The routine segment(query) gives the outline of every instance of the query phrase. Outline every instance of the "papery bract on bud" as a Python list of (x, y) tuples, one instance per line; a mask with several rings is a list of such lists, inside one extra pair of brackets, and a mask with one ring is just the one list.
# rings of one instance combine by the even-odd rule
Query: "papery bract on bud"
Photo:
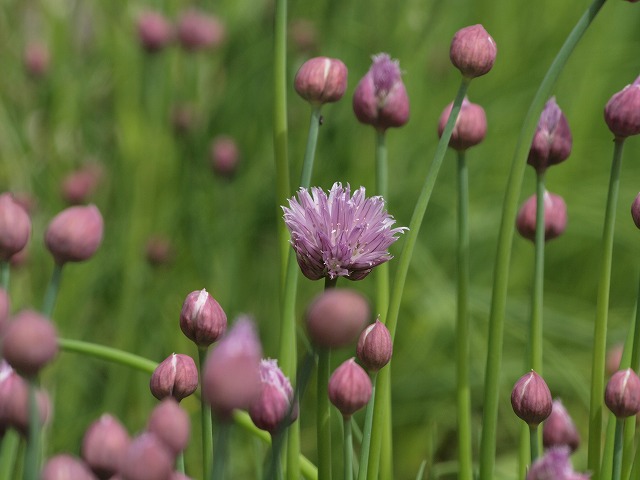
[(176, 455), (185, 450), (188, 444), (189, 440), (191, 426), (189, 416), (186, 411), (181, 408), (175, 399), (168, 397), (155, 407), (151, 413), (147, 425), (147, 431), (154, 434), (161, 441)]
[(514, 412), (521, 419), (531, 426), (537, 426), (542, 422), (551, 414), (552, 408), (552, 399), (550, 391), (546, 383), (535, 371), (531, 370), (530, 372), (522, 376), (516, 383), (513, 388), (511, 396), (511, 402)]
[(95, 205), (75, 206), (67, 208), (54, 217), (49, 224), (45, 234), (45, 244), (59, 266), (67, 262), (78, 262), (87, 260), (95, 254), (102, 241), (104, 226), (102, 216)]
[(554, 400), (552, 406), (552, 411), (548, 418), (544, 421), (543, 428), (543, 444), (545, 448), (557, 447), (562, 445), (569, 447), (571, 452), (576, 451), (580, 443), (580, 437), (575, 425), (567, 411), (560, 400)]
[(373, 56), (373, 64), (369, 70), (356, 86), (353, 99), (353, 109), (356, 116), (361, 123), (372, 125), (377, 129), (383, 131), (390, 127), (400, 127), (407, 123), (409, 116), (409, 101), (406, 89), (402, 80), (398, 60), (392, 60), (388, 54), (382, 53)]
[[(558, 237), (565, 231), (567, 223), (567, 213), (566, 204), (561, 196), (547, 192), (544, 193), (544, 220), (545, 230), (544, 239), (548, 241)], [(516, 221), (516, 226), (518, 231), (521, 236), (534, 242), (535, 240), (537, 203), (536, 194), (526, 200), (519, 212)]]
[(240, 156), (238, 147), (235, 141), (231, 136), (225, 135), (219, 135), (213, 139), (210, 148), (210, 163), (213, 170), (216, 174), (222, 177), (229, 178), (233, 177), (237, 169)]
[(137, 20), (137, 28), (139, 40), (142, 46), (147, 52), (152, 53), (160, 51), (172, 41), (173, 37), (173, 28), (165, 16), (158, 12), (152, 11), (146, 11), (141, 13)]
[(278, 366), (276, 360), (268, 359), (263, 359), (260, 364), (260, 374), (262, 385), (262, 391), (260, 395), (252, 404), (249, 410), (249, 415), (256, 426), (271, 433), (275, 433), (280, 428), (285, 427), (297, 418), (298, 411), (296, 406), (292, 406), (294, 395), (293, 389), (289, 380), (283, 373)]
[(334, 372), (329, 379), (328, 389), (328, 393), (331, 403), (341, 412), (344, 417), (349, 417), (354, 413), (364, 407), (370, 400), (372, 393), (372, 383), (366, 371), (356, 363), (354, 357), (342, 363)]
[(97, 420), (88, 427), (83, 438), (81, 452), (82, 457), (92, 470), (100, 479), (105, 480), (120, 471), (125, 456), (128, 448), (131, 442), (130, 436), (122, 424), (114, 417), (108, 414), (104, 414)]
[(574, 471), (571, 464), (569, 457), (570, 452), (568, 447), (555, 447), (547, 450), (544, 455), (536, 460), (531, 466), (526, 476), (526, 480), (589, 480), (590, 474), (581, 474)]
[(180, 328), (186, 336), (199, 346), (206, 347), (213, 343), (225, 333), (227, 326), (227, 318), (225, 312), (216, 300), (204, 289), (192, 292), (184, 300), (180, 316)]
[(555, 97), (552, 97), (545, 105), (540, 117), (539, 121), (528, 156), (528, 163), (534, 167), (538, 172), (544, 172), (548, 166), (557, 164), (567, 159), (571, 152), (572, 146), (572, 135), (566, 117), (555, 101)]
[(47, 460), (41, 472), (40, 480), (95, 480), (97, 477), (91, 471), (87, 465), (79, 459), (67, 454), (60, 454), (52, 457)]
[(296, 257), (303, 274), (309, 279), (314, 280), (327, 277), (331, 279), (343, 276), (351, 280), (360, 280), (370, 273), (374, 267), (391, 259), (388, 248), (406, 228), (391, 228), (396, 221), (384, 210), (384, 199), (378, 196), (366, 198), (364, 187), (360, 187), (351, 198), (349, 185), (344, 189), (340, 183), (335, 183), (328, 195), (320, 188), (314, 186), (310, 192), (306, 189), (299, 189), (298, 200), (294, 197), (289, 200), (289, 207), (283, 207), (285, 224), (291, 233), (291, 243), (296, 253)]
[(132, 440), (123, 457), (120, 469), (120, 474), (124, 480), (136, 480), (169, 479), (173, 469), (174, 456), (161, 440), (151, 433), (143, 433)]
[(178, 21), (177, 30), (178, 39), (182, 47), (188, 51), (194, 51), (206, 48), (219, 46), (225, 38), (225, 28), (223, 24), (217, 17), (210, 15), (198, 10), (193, 9), (182, 14)]
[(17, 202), (10, 193), (4, 193), (0, 195), (0, 260), (7, 261), (15, 254), (21, 251), (27, 245), (31, 231), (31, 220), (25, 208)]
[(604, 114), (607, 125), (616, 138), (624, 138), (635, 135), (640, 134), (640, 76), (632, 84), (627, 86), (621, 91), (613, 95), (606, 105)]
[(361, 334), (357, 346), (357, 357), (366, 369), (373, 372), (377, 372), (382, 368), (390, 361), (393, 350), (393, 346), (390, 333), (386, 326), (377, 318), (374, 324), (370, 324)]
[(605, 403), (611, 412), (618, 418), (625, 418), (637, 414), (640, 410), (640, 377), (630, 368), (625, 370), (621, 370), (613, 374), (607, 384), (605, 391)]
[(497, 53), (497, 47), (495, 42), (482, 25), (478, 24), (460, 29), (454, 36), (450, 48), (450, 58), (454, 66), (459, 69), (464, 77), (473, 78), (484, 75), (490, 71), (495, 61)]
[[(460, 151), (464, 151), (469, 148), (478, 144), (485, 138), (487, 130), (487, 122), (484, 109), (479, 105), (468, 101), (466, 96), (463, 101), (449, 141), (449, 146), (455, 150)], [(438, 136), (441, 137), (451, 112), (453, 105), (453, 101), (444, 108), (440, 117), (438, 125)]]
[(190, 356), (182, 354), (176, 354), (174, 353), (157, 366), (150, 379), (150, 389), (153, 396), (160, 400), (168, 397), (172, 397), (179, 401), (196, 391), (198, 384), (198, 371), (194, 361)]
[(326, 57), (316, 57), (308, 60), (300, 67), (295, 77), (294, 84), (295, 89), (298, 94), (313, 105), (321, 105), (327, 103), (335, 102), (341, 99), (346, 90), (348, 73), (347, 68), (343, 62), (338, 59)]

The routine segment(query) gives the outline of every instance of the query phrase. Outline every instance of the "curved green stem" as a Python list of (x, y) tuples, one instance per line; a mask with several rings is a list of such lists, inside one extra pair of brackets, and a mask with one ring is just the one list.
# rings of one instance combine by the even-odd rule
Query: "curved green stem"
[[(212, 471), (213, 439), (213, 433), (212, 414), (210, 406), (206, 403), (202, 395), (200, 399), (201, 413), (200, 417), (201, 421), (202, 450), (203, 478), (209, 478)], [(203, 386), (203, 379), (206, 356), (207, 356), (207, 347), (198, 347), (199, 373), (199, 383)], [(211, 477), (214, 478), (223, 478), (221, 477)], [(219, 447), (216, 444), (216, 449)]]
[(366, 408), (363, 435), (361, 445), (361, 449), (358, 474), (357, 479), (360, 480), (365, 480), (367, 477), (370, 449), (371, 441), (371, 432), (373, 420), (373, 414), (376, 397), (377, 372), (372, 375), (372, 394)]
[(343, 446), (344, 458), (344, 474), (343, 476), (344, 480), (353, 480), (353, 445), (352, 436), (351, 417), (343, 417), (344, 433), (344, 442)]
[(81, 354), (129, 367), (150, 374), (156, 369), (158, 363), (137, 355), (122, 351), (114, 348), (83, 341), (63, 338), (58, 338), (58, 342), (59, 348), (63, 351)]
[(535, 243), (535, 256), (534, 279), (532, 293), (532, 306), (530, 322), (529, 348), (530, 356), (528, 368), (535, 370), (542, 377), (543, 307), (544, 264), (545, 242), (545, 209), (544, 205), (545, 187), (544, 172), (538, 172), (536, 184), (536, 220)]
[(42, 313), (48, 318), (52, 318), (53, 311), (55, 304), (61, 281), (62, 275), (62, 270), (63, 266), (56, 263), (54, 267), (50, 281), (46, 291), (42, 309)]

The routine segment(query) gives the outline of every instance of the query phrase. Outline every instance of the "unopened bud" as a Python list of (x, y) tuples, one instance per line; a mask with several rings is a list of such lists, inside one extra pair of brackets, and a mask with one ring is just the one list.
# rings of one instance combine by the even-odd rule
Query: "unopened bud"
[(529, 152), (528, 163), (534, 167), (538, 172), (544, 172), (547, 167), (560, 163), (568, 158), (571, 152), (572, 146), (572, 135), (566, 117), (555, 101), (555, 97), (552, 97), (546, 104), (540, 118), (534, 138)]
[[(471, 102), (465, 97), (463, 101), (449, 141), (449, 146), (455, 150), (460, 151), (464, 151), (469, 148), (478, 144), (485, 138), (487, 130), (487, 122), (484, 109), (479, 105)], [(438, 136), (441, 137), (452, 110), (453, 102), (446, 106), (441, 115), (438, 125)]]
[(636, 226), (640, 229), (640, 193), (639, 193), (634, 200), (631, 207), (631, 214), (634, 222)]
[(185, 450), (189, 442), (190, 430), (190, 422), (189, 415), (179, 405), (175, 399), (169, 397), (164, 400), (154, 408), (149, 418), (147, 426), (147, 431), (154, 434), (161, 441), (176, 455)]
[(103, 220), (99, 210), (93, 205), (87, 206), (73, 206), (62, 211), (51, 220), (45, 234), (45, 244), (59, 266), (67, 262), (78, 262), (86, 260), (93, 256), (102, 242), (103, 232)]
[(159, 266), (171, 263), (174, 257), (174, 251), (173, 246), (169, 238), (161, 235), (153, 235), (147, 239), (145, 247), (145, 259), (153, 266)]
[(31, 232), (31, 220), (26, 210), (8, 193), (4, 193), (0, 195), (0, 260), (7, 261), (15, 254), (23, 250), (27, 243)]
[(482, 25), (479, 24), (467, 27), (460, 30), (455, 34), (450, 47), (450, 58), (454, 66), (459, 69), (463, 76), (469, 78), (473, 78), (481, 76), (489, 72), (494, 64), (497, 53), (497, 47), (495, 42)]
[(67, 175), (64, 179), (61, 186), (61, 194), (63, 199), (70, 205), (78, 205), (86, 203), (94, 193), (100, 182), (103, 175), (102, 168), (96, 164), (91, 164), (83, 167)]
[(221, 21), (216, 17), (197, 10), (192, 9), (183, 14), (178, 21), (177, 34), (180, 43), (183, 48), (188, 51), (194, 51), (207, 48), (213, 48), (219, 46), (225, 38), (225, 28)]
[(328, 387), (328, 393), (331, 403), (341, 412), (344, 417), (349, 417), (354, 413), (364, 407), (370, 400), (372, 393), (372, 383), (366, 371), (356, 363), (353, 357), (340, 365), (330, 377)]
[[(4, 427), (13, 427), (22, 435), (26, 437), (29, 431), (29, 384), (11, 368), (7, 362), (0, 360), (0, 430)], [(51, 407), (49, 398), (47, 394), (44, 390), (37, 390), (36, 395), (40, 425), (44, 425), (50, 417)]]
[[(548, 241), (558, 237), (565, 231), (567, 223), (567, 217), (566, 204), (561, 196), (545, 192), (544, 197), (544, 220), (545, 230), (544, 239)], [(536, 194), (526, 200), (519, 212), (516, 221), (516, 227), (521, 236), (535, 242), (537, 202), (536, 204)]]
[(190, 395), (197, 389), (198, 383), (198, 371), (194, 361), (190, 356), (182, 354), (176, 354), (175, 352), (157, 366), (150, 379), (150, 389), (153, 396), (160, 400), (170, 397), (175, 398), (178, 402)]
[(569, 414), (560, 400), (554, 400), (552, 406), (552, 411), (548, 418), (544, 421), (543, 428), (543, 444), (545, 448), (556, 447), (566, 445), (573, 452), (577, 449), (580, 443), (580, 436)]
[(180, 315), (180, 327), (184, 334), (197, 345), (203, 347), (207, 347), (213, 343), (225, 333), (227, 326), (227, 318), (225, 312), (216, 300), (204, 289), (192, 292), (185, 298)]
[(158, 12), (152, 11), (146, 11), (139, 16), (137, 22), (138, 37), (142, 46), (147, 52), (152, 53), (160, 51), (172, 41), (173, 37), (173, 29), (170, 23), (163, 15)]
[(604, 114), (607, 125), (616, 138), (624, 138), (635, 135), (640, 134), (640, 76), (632, 84), (627, 86), (621, 91), (613, 95), (606, 105)]
[[(285, 427), (297, 418), (297, 408), (292, 408), (292, 403), (294, 395), (293, 389), (289, 380), (283, 373), (278, 366), (276, 360), (267, 359), (263, 359), (260, 364), (260, 374), (262, 385), (262, 392), (258, 399), (253, 402), (249, 410), (250, 417), (256, 426), (261, 429), (272, 433), (276, 432), (279, 428)], [(290, 414), (289, 418), (286, 417)]]
[(531, 426), (537, 426), (547, 418), (551, 414), (552, 408), (552, 398), (548, 386), (542, 378), (535, 371), (531, 370), (530, 372), (522, 376), (516, 383), (513, 388), (511, 396), (511, 401), (512, 407), (517, 416)]
[(321, 105), (327, 103), (336, 102), (342, 98), (346, 90), (348, 73), (347, 68), (343, 62), (337, 59), (325, 57), (315, 57), (305, 62), (299, 69), (295, 77), (294, 86), (296, 91), (301, 97), (309, 102), (313, 105)]
[(144, 433), (133, 439), (126, 451), (121, 464), (120, 474), (124, 480), (138, 480), (169, 479), (173, 469), (174, 457), (165, 445), (152, 433)]
[(606, 386), (605, 395), (605, 403), (611, 412), (618, 418), (625, 418), (637, 414), (640, 410), (640, 377), (630, 368), (625, 370), (621, 370), (613, 374)]
[(232, 137), (225, 135), (220, 135), (213, 139), (210, 149), (210, 161), (213, 171), (218, 175), (225, 178), (231, 178), (236, 173), (240, 155), (238, 147), (235, 141)]
[(1, 338), (5, 327), (7, 326), (9, 318), (10, 306), (10, 300), (7, 292), (4, 288), (0, 288), (0, 338)]
[(92, 470), (101, 480), (105, 480), (120, 471), (124, 458), (131, 441), (128, 433), (121, 423), (114, 417), (108, 414), (104, 414), (96, 421), (89, 426), (84, 435), (82, 443), (82, 457)]
[(389, 331), (385, 325), (378, 318), (374, 324), (369, 325), (361, 334), (357, 346), (357, 357), (367, 370), (377, 372), (387, 364), (391, 359), (393, 348), (391, 336)]
[(24, 66), (27, 73), (32, 77), (36, 79), (44, 76), (48, 72), (50, 65), (50, 53), (46, 44), (39, 42), (34, 42), (27, 45), (24, 52)]
[(42, 470), (40, 480), (95, 480), (97, 477), (91, 471), (86, 464), (77, 458), (67, 454), (59, 454), (48, 459)]

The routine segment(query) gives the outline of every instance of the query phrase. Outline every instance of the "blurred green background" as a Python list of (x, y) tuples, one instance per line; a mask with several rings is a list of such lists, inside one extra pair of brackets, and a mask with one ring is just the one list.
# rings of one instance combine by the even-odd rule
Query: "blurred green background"
[[(115, 346), (160, 361), (173, 352), (196, 354), (195, 348), (181, 334), (177, 320), (184, 297), (193, 290), (207, 288), (233, 319), (238, 313), (251, 313), (258, 323), (266, 356), (277, 356), (279, 259), (276, 232), (285, 200), (276, 198), (272, 137), (272, 88), (273, 0), (176, 1), (4, 0), (0, 1), (0, 187), (33, 199), (33, 235), (26, 262), (12, 271), (12, 310), (40, 306), (53, 264), (41, 241), (49, 219), (66, 206), (60, 184), (68, 174), (87, 164), (100, 164), (103, 175), (91, 198), (105, 218), (105, 242), (92, 261), (66, 267), (54, 317), (62, 336)], [(374, 131), (356, 121), (350, 102), (355, 85), (369, 67), (371, 54), (386, 52), (400, 61), (411, 103), (411, 119), (404, 128), (388, 132), (390, 175), (389, 209), (400, 225), (407, 225), (437, 143), (436, 124), (442, 110), (454, 97), (460, 77), (447, 58), (450, 40), (459, 28), (481, 22), (499, 45), (495, 69), (472, 83), (468, 97), (486, 109), (490, 132), (482, 145), (469, 151), (470, 199), (473, 415), (477, 447), (480, 431), (486, 336), (496, 238), (507, 175), (520, 125), (534, 92), (562, 42), (589, 2), (582, 0), (524, 2), (519, 0), (408, 0), (397, 2), (342, 0), (319, 0), (289, 4), (288, 84), (292, 191), (300, 174), (310, 109), (292, 90), (294, 74), (303, 61), (318, 54), (342, 59), (349, 69), (349, 86), (343, 101), (325, 107), (312, 184), (328, 189), (335, 180), (373, 190)], [(556, 100), (567, 116), (574, 136), (574, 150), (569, 160), (547, 172), (547, 189), (566, 198), (570, 218), (566, 234), (548, 244), (546, 259), (544, 373), (553, 394), (562, 398), (586, 440), (591, 348), (601, 233), (613, 141), (602, 117), (607, 100), (640, 74), (640, 6), (613, 0), (607, 3), (571, 59), (555, 89)], [(435, 188), (409, 272), (395, 346), (393, 375), (395, 478), (414, 478), (421, 461), (426, 458), (429, 478), (454, 479), (456, 458), (453, 344), (455, 309), (455, 161), (449, 152)], [(115, 412), (134, 434), (142, 429), (155, 399), (148, 393), (148, 376), (64, 352), (46, 376), (56, 402), (47, 451), (78, 451), (84, 428), (104, 411)], [(531, 243), (515, 237), (505, 338), (496, 478), (514, 479), (520, 423), (510, 408), (509, 391), (523, 372), (533, 254)], [(627, 212), (640, 187), (640, 139), (626, 141), (614, 251), (609, 340), (611, 345), (623, 340), (634, 311), (638, 278), (639, 234)], [(135, 20), (144, 9), (158, 10), (174, 21), (191, 5), (217, 16), (226, 26), (226, 39), (216, 48), (189, 54), (175, 44), (151, 56), (138, 43)], [(242, 154), (236, 175), (230, 180), (214, 175), (209, 165), (210, 141), (220, 133), (234, 137)], [(239, 430), (234, 433), (233, 478), (253, 478), (266, 449)], [(25, 47), (39, 41), (50, 51), (50, 66), (42, 76), (29, 75), (22, 64)], [(152, 236), (170, 241), (173, 256), (163, 265), (151, 265), (145, 257), (145, 247)], [(302, 410), (303, 452), (315, 459), (313, 415), (303, 415), (314, 403), (309, 391)], [(199, 478), (197, 402), (189, 399), (182, 403), (194, 416), (194, 441), (186, 456), (194, 478)], [(176, 134), (171, 119), (175, 107), (187, 105), (194, 117), (188, 133)], [(323, 285), (303, 278), (299, 282), (299, 312)], [(358, 283), (340, 282), (372, 296), (374, 281), (370, 278)], [(534, 171), (527, 169), (521, 199), (534, 193)], [(580, 448), (573, 461), (583, 471), (586, 449)], [(347, 349), (333, 356), (336, 364), (355, 353)], [(399, 255), (402, 239), (391, 250)]]

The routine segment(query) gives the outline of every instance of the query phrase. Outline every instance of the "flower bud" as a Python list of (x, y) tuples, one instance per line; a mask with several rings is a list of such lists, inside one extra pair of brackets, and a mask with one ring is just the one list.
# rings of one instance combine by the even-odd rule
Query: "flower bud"
[(175, 455), (185, 450), (189, 442), (190, 430), (190, 422), (189, 415), (179, 405), (175, 399), (169, 397), (165, 399), (158, 405), (153, 410), (149, 418), (147, 426), (147, 431), (155, 435)]
[(289, 35), (291, 42), (298, 52), (302, 54), (308, 54), (318, 50), (318, 33), (314, 23), (305, 19), (292, 19), (289, 28)]
[(172, 108), (171, 117), (171, 123), (173, 130), (176, 135), (185, 135), (192, 131), (197, 122), (196, 113), (193, 107), (187, 104), (177, 104)]
[[(465, 97), (463, 101), (448, 145), (455, 150), (460, 151), (464, 151), (469, 148), (478, 144), (485, 138), (487, 130), (487, 122), (484, 109), (480, 105), (472, 103)], [(441, 137), (443, 133), (451, 112), (453, 104), (453, 102), (446, 106), (441, 115), (438, 125), (438, 136)]]
[(93, 256), (102, 242), (103, 232), (103, 220), (100, 212), (94, 204), (87, 206), (75, 206), (67, 208), (54, 217), (49, 224), (45, 236), (45, 244), (59, 266), (67, 262), (78, 262), (86, 260)]
[(341, 99), (346, 91), (348, 71), (344, 63), (340, 60), (326, 57), (316, 57), (308, 60), (300, 67), (295, 77), (294, 84), (295, 89), (298, 94), (313, 105), (321, 105), (327, 103), (335, 102)]
[(59, 454), (48, 459), (44, 466), (39, 480), (93, 480), (97, 479), (84, 462), (68, 454)]
[(239, 151), (236, 142), (231, 136), (221, 135), (213, 139), (210, 149), (210, 160), (211, 166), (214, 172), (221, 177), (230, 178), (235, 174), (239, 160)]
[[(283, 373), (278, 366), (276, 360), (264, 359), (260, 363), (260, 374), (262, 385), (262, 391), (258, 399), (253, 402), (249, 410), (250, 417), (256, 426), (261, 429), (274, 434), (280, 427), (285, 427), (296, 419), (298, 414), (297, 408), (291, 406), (294, 396), (294, 392), (289, 380)], [(287, 414), (291, 416), (285, 421)]]
[(124, 480), (154, 480), (169, 479), (172, 472), (174, 459), (172, 454), (162, 442), (154, 435), (150, 433), (144, 433), (133, 439), (126, 451), (121, 465), (120, 474)]
[(100, 166), (96, 164), (91, 164), (81, 168), (71, 173), (64, 178), (61, 187), (61, 195), (65, 202), (71, 205), (78, 205), (86, 203), (94, 193), (102, 177), (103, 172)]
[(182, 354), (176, 354), (174, 353), (157, 366), (150, 379), (150, 389), (153, 396), (160, 400), (170, 397), (175, 398), (178, 402), (190, 395), (197, 389), (198, 383), (198, 371), (194, 361), (190, 356)]
[(640, 134), (640, 76), (632, 84), (627, 86), (621, 91), (613, 95), (606, 105), (604, 114), (607, 125), (616, 138), (624, 138), (635, 135)]
[[(13, 370), (5, 360), (0, 360), (0, 430), (3, 427), (13, 427), (25, 437), (28, 435), (29, 427), (29, 387), (26, 381)], [(51, 406), (48, 396), (44, 390), (37, 390), (36, 395), (40, 422), (42, 426), (47, 422), (50, 416)]]
[(619, 343), (612, 346), (607, 352), (606, 356), (605, 369), (607, 376), (611, 376), (620, 369), (620, 366), (624, 350), (624, 343)]
[(227, 420), (235, 409), (242, 409), (247, 410), (259, 396), (262, 390), (259, 367), (262, 354), (262, 348), (253, 321), (246, 317), (241, 317), (223, 337), (207, 358), (204, 369), (202, 390), (205, 400), (211, 405), (212, 409), (221, 420)]
[(631, 214), (634, 222), (636, 226), (640, 229), (640, 193), (639, 193), (634, 200), (631, 206)]
[(517, 416), (531, 426), (535, 427), (545, 420), (551, 414), (552, 408), (552, 398), (548, 386), (542, 378), (535, 371), (531, 370), (530, 372), (522, 376), (516, 383), (513, 388), (511, 396), (511, 401), (512, 407)]
[(0, 338), (2, 337), (4, 329), (8, 323), (10, 308), (10, 300), (8, 294), (6, 290), (0, 287)]
[(26, 376), (34, 376), (47, 364), (54, 359), (58, 351), (58, 345), (56, 329), (49, 320), (34, 310), (26, 310), (19, 313), (7, 326), (1, 340), (1, 348), (3, 356), (10, 365), (19, 373)]
[(409, 120), (409, 101), (405, 86), (402, 80), (398, 60), (392, 60), (388, 54), (382, 53), (373, 56), (373, 63), (369, 70), (358, 84), (355, 90), (353, 100), (353, 109), (356, 116), (361, 123), (372, 125), (378, 130), (383, 131), (390, 127), (401, 127)]
[(368, 326), (361, 334), (357, 346), (357, 356), (359, 360), (368, 371), (376, 372), (385, 366), (391, 359), (393, 347), (390, 333), (386, 326), (378, 319), (374, 323)]
[(306, 315), (306, 324), (309, 337), (315, 345), (325, 348), (338, 348), (350, 345), (356, 341), (370, 318), (370, 309), (367, 301), (361, 294), (355, 291), (346, 289), (331, 289), (325, 291), (317, 296), (308, 307)]
[(548, 418), (544, 421), (543, 428), (543, 444), (545, 449), (553, 447), (566, 446), (573, 452), (577, 449), (580, 443), (580, 436), (569, 414), (562, 404), (561, 400), (554, 400), (552, 406), (552, 411)]
[(131, 442), (129, 435), (121, 423), (114, 417), (108, 414), (104, 414), (87, 429), (83, 438), (81, 452), (82, 457), (92, 470), (101, 480), (105, 480), (120, 471), (125, 456), (128, 448)]
[(353, 357), (340, 365), (330, 377), (328, 387), (328, 393), (331, 403), (341, 412), (344, 417), (349, 417), (354, 413), (364, 407), (368, 402), (372, 394), (372, 383), (366, 371), (356, 363)]
[(219, 337), (225, 333), (227, 326), (227, 318), (224, 311), (216, 300), (204, 289), (200, 291), (195, 291), (190, 293), (186, 298), (183, 304), (180, 316), (180, 327), (183, 333), (198, 346), (206, 347), (215, 342)]
[(526, 476), (526, 480), (590, 480), (590, 474), (581, 474), (574, 471), (569, 458), (570, 453), (568, 447), (555, 447), (547, 450), (544, 455), (536, 460), (531, 466)]
[(489, 72), (494, 64), (497, 53), (497, 47), (495, 42), (482, 25), (479, 24), (463, 28), (455, 34), (450, 47), (450, 59), (454, 66), (459, 69), (463, 76), (469, 78), (473, 78), (481, 76)]
[(544, 172), (547, 167), (560, 163), (569, 157), (572, 147), (572, 135), (566, 117), (557, 104), (553, 96), (546, 104), (540, 117), (536, 132), (529, 152), (528, 163), (534, 167), (538, 172)]
[(35, 79), (43, 77), (48, 71), (50, 66), (50, 53), (46, 44), (39, 42), (34, 42), (27, 45), (24, 52), (24, 66), (27, 73), (28, 74)]
[(630, 368), (625, 370), (621, 370), (613, 374), (606, 386), (605, 395), (605, 403), (611, 412), (618, 418), (625, 418), (637, 414), (640, 410), (640, 377)]
[[(566, 204), (561, 196), (545, 192), (544, 197), (544, 206), (545, 242), (558, 237), (565, 231), (567, 222)], [(537, 205), (536, 200), (536, 194), (526, 200), (519, 212), (516, 221), (516, 226), (518, 231), (522, 237), (535, 242), (536, 220)]]
[(183, 48), (189, 52), (209, 48), (214, 48), (220, 45), (224, 39), (225, 35), (225, 29), (223, 23), (216, 17), (193, 9), (184, 13), (179, 19), (177, 29), (177, 35), (180, 43)]
[(149, 264), (153, 266), (159, 266), (171, 263), (174, 257), (174, 250), (171, 242), (169, 238), (159, 235), (153, 235), (147, 239), (145, 247), (145, 257)]
[(159, 12), (151, 11), (145, 11), (137, 18), (137, 29), (139, 40), (142, 46), (147, 52), (152, 53), (160, 51), (172, 41), (173, 37), (173, 30), (171, 25), (167, 19)]
[(8, 193), (4, 193), (0, 195), (0, 260), (7, 261), (15, 254), (23, 250), (27, 243), (31, 232), (31, 220), (26, 210)]

